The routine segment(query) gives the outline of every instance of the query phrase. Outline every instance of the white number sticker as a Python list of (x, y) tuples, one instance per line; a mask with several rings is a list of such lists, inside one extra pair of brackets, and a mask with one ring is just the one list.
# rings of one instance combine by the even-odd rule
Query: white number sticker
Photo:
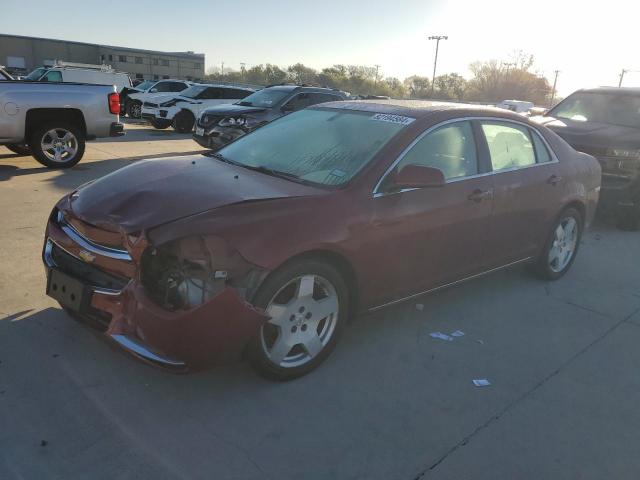
[(379, 113), (372, 116), (370, 120), (373, 120), (404, 125), (409, 125), (416, 120), (413, 118), (399, 115), (389, 114), (383, 114)]

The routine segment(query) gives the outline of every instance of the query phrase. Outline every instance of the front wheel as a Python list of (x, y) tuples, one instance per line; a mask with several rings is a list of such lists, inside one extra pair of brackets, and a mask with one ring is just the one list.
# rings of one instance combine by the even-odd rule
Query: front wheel
[(570, 268), (575, 259), (579, 248), (583, 225), (582, 215), (575, 208), (568, 208), (563, 211), (554, 224), (544, 249), (535, 266), (537, 274), (547, 280), (556, 280), (562, 277)]
[(21, 156), (28, 156), (32, 154), (30, 147), (26, 145), (22, 144), (5, 144), (4, 146), (8, 149), (17, 154)]
[(192, 131), (195, 121), (195, 117), (191, 112), (187, 111), (180, 111), (175, 117), (173, 121), (173, 128), (179, 133), (188, 133)]
[(80, 161), (84, 154), (85, 148), (85, 140), (84, 135), (81, 130), (77, 126), (70, 124), (54, 122), (50, 122), (37, 127), (31, 134), (29, 143), (34, 157), (39, 163), (50, 168), (69, 168), (75, 165)]
[(312, 260), (291, 263), (270, 276), (256, 294), (253, 305), (264, 309), (271, 318), (261, 329), (258, 335), (251, 344), (251, 357), (253, 366), (259, 373), (267, 378), (280, 381), (294, 379), (311, 371), (326, 359), (335, 346), (349, 311), (349, 299), (348, 290), (344, 280), (338, 271), (332, 265)]

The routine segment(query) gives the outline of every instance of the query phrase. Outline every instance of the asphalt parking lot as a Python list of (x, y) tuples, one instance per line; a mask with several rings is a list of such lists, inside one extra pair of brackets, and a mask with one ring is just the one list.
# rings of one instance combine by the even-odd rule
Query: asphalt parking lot
[[(73, 321), (44, 293), (45, 279), (40, 257), (46, 219), (54, 202), (70, 189), (139, 159), (202, 151), (188, 136), (130, 124), (123, 139), (89, 142), (85, 158), (75, 169), (49, 171), (28, 157), (17, 157), (0, 146), (0, 204), (4, 220), (0, 238), (0, 479), (88, 478), (95, 479), (438, 479), (638, 479), (640, 434), (640, 348), (640, 232), (621, 232), (601, 220), (585, 235), (574, 268), (558, 283), (540, 282), (520, 266), (354, 320), (331, 357), (313, 374), (289, 383), (271, 383), (256, 376), (245, 362), (191, 375), (173, 375), (142, 364), (109, 346), (97, 333)], [(451, 342), (432, 338), (430, 332), (450, 333), (458, 330), (465, 333)], [(489, 379), (491, 386), (474, 387), (472, 379)]]

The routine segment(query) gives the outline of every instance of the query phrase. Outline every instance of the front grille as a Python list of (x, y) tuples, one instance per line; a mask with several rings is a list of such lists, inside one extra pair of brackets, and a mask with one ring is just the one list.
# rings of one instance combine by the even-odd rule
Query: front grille
[(57, 268), (63, 272), (76, 278), (81, 280), (90, 286), (112, 290), (122, 290), (128, 283), (129, 279), (113, 275), (105, 272), (73, 256), (53, 242), (51, 249), (51, 259)]

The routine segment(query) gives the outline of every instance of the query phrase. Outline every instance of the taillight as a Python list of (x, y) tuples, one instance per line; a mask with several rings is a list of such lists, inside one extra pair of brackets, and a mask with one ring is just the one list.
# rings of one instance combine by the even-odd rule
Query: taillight
[(119, 93), (113, 92), (115, 93), (111, 93), (108, 95), (109, 113), (114, 114), (118, 115), (120, 112), (120, 98)]

